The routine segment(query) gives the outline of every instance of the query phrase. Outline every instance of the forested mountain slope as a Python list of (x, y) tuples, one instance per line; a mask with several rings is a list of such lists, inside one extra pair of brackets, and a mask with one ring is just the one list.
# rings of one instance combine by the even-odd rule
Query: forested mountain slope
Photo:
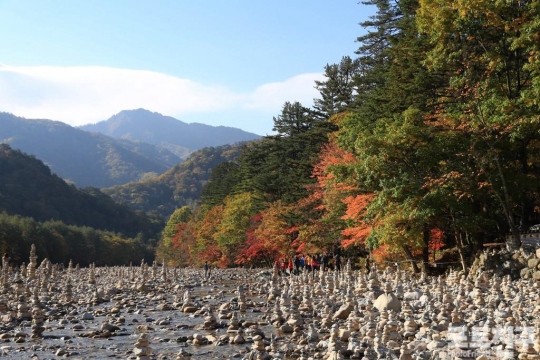
[(5, 144), (0, 144), (0, 212), (32, 218), (36, 221), (40, 222), (52, 220), (60, 221), (68, 225), (84, 226), (121, 233), (127, 236), (134, 237), (140, 234), (153, 238), (161, 229), (162, 224), (152, 221), (144, 215), (133, 212), (128, 207), (117, 204), (111, 198), (94, 188), (79, 189), (67, 183), (59, 177), (51, 173), (50, 169), (42, 162), (34, 157), (12, 148)]
[(160, 176), (143, 181), (103, 189), (101, 190), (119, 203), (129, 206), (133, 210), (153, 213), (166, 220), (172, 214), (176, 208), (195, 204), (199, 199), (202, 190), (215, 167), (224, 162), (235, 160), (244, 144), (237, 144), (203, 148), (193, 153), (185, 162), (177, 164)]

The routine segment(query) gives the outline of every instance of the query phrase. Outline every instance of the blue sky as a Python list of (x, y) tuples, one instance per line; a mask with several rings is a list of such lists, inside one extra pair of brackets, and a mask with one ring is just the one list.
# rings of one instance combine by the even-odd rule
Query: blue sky
[(75, 126), (104, 120), (124, 109), (144, 108), (185, 121), (236, 127), (262, 135), (271, 133), (273, 118), (279, 114), (284, 101), (299, 101), (307, 107), (319, 93), (313, 88), (315, 79), (323, 80), (324, 65), (339, 62), (343, 55), (353, 56), (358, 46), (354, 39), (365, 32), (359, 24), (376, 10), (352, 0), (236, 0), (145, 1), (135, 0), (0, 0), (0, 109), (26, 118), (44, 118), (62, 121)]

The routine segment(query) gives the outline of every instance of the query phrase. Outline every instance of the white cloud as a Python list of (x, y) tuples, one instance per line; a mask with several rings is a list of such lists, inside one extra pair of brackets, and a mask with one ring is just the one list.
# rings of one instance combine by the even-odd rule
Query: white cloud
[(295, 76), (282, 82), (269, 83), (258, 87), (250, 97), (249, 101), (244, 105), (248, 108), (264, 109), (268, 110), (281, 109), (282, 105), (287, 101), (292, 102), (298, 101), (305, 106), (311, 106), (313, 103), (313, 99), (319, 97), (319, 92), (315, 88), (315, 80), (323, 80), (323, 74), (317, 73), (308, 73)]
[(205, 111), (213, 111), (225, 108), (238, 101), (238, 96), (221, 86), (205, 86), (192, 81), (150, 71), (132, 70), (90, 66), (84, 67), (24, 67), (2, 66), (0, 70), (0, 110), (31, 118), (46, 118), (63, 121), (75, 126), (105, 119), (124, 109), (145, 108), (166, 114)]
[[(190, 80), (150, 71), (121, 69), (95, 66), (59, 67), (45, 66), (35, 66), (29, 67), (0, 65), (0, 111), (6, 111), (27, 118), (43, 118), (62, 121), (75, 126), (95, 122), (106, 119), (122, 110), (128, 109), (143, 108), (181, 119), (182, 115), (188, 115), (219, 114), (220, 112), (259, 111), (266, 114), (270, 110), (277, 116), (284, 101), (299, 101), (308, 106), (318, 94), (314, 87), (314, 80), (321, 78), (322, 74), (304, 74), (279, 82), (261, 85), (251, 93), (236, 93), (221, 85), (206, 85)], [(231, 126), (235, 124), (221, 124)]]

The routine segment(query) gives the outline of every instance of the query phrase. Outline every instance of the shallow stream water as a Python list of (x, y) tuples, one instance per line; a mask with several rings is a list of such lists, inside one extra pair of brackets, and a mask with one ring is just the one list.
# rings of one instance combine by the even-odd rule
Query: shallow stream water
[[(0, 358), (19, 359), (103, 359), (107, 358), (130, 359), (137, 358), (133, 353), (134, 345), (142, 332), (147, 332), (153, 354), (152, 359), (174, 359), (182, 347), (193, 355), (191, 359), (217, 359), (240, 358), (248, 351), (251, 344), (248, 335), (246, 344), (238, 345), (228, 344), (219, 346), (215, 344), (201, 345), (193, 345), (188, 338), (195, 334), (212, 335), (217, 339), (227, 333), (227, 327), (210, 330), (201, 329), (205, 316), (185, 313), (172, 305), (181, 294), (172, 294), (164, 293), (159, 295), (160, 299), (141, 302), (130, 308), (123, 308), (116, 317), (123, 317), (126, 321), (110, 337), (100, 338), (102, 323), (112, 323), (111, 309), (123, 295), (119, 294), (109, 301), (87, 308), (77, 308), (70, 321), (48, 320), (44, 323), (45, 330), (41, 339), (32, 339), (27, 335), (24, 342), (16, 342), (17, 333), (31, 335), (30, 321), (23, 322), (7, 333), (14, 336), (0, 339)], [(227, 280), (191, 288), (193, 302), (199, 305), (213, 305), (214, 311), (221, 304), (237, 296), (237, 286), (246, 282), (240, 280)], [(246, 299), (254, 305), (242, 313), (238, 312), (239, 320), (259, 321), (265, 304), (254, 294), (246, 293)], [(260, 325), (261, 330), (269, 336), (274, 330), (271, 325)], [(170, 304), (170, 310), (157, 310), (159, 304)], [(83, 312), (92, 313), (93, 319), (84, 321)], [(224, 325), (229, 324), (227, 319), (216, 319)], [(90, 336), (92, 332), (97, 336)]]

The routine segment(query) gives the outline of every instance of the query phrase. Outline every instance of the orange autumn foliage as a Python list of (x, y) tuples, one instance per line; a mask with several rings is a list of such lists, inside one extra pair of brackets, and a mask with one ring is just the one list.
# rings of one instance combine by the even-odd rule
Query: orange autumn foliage
[(259, 262), (269, 257), (272, 258), (277, 257), (279, 253), (279, 248), (273, 244), (269, 243), (266, 239), (257, 235), (256, 230), (261, 224), (263, 217), (261, 214), (255, 214), (250, 221), (251, 226), (246, 233), (246, 240), (242, 248), (240, 249), (235, 261), (236, 264), (246, 264), (255, 262)]
[(372, 251), (372, 256), (375, 262), (379, 264), (383, 263), (388, 260), (389, 256), (389, 245), (387, 244), (382, 244), (382, 245)]
[(372, 230), (372, 225), (363, 219), (366, 214), (367, 208), (376, 196), (372, 192), (358, 195), (346, 197), (343, 201), (347, 206), (345, 214), (342, 219), (351, 221), (354, 225), (347, 228), (342, 231), (342, 234), (347, 238), (342, 241), (342, 246), (346, 248), (354, 244), (365, 244), (367, 238), (370, 234)]
[(446, 245), (443, 241), (445, 233), (441, 229), (435, 228), (430, 230), (430, 239), (429, 244), (428, 246), (430, 251), (434, 251), (438, 250), (442, 248)]
[(182, 265), (186, 265), (193, 262), (191, 255), (193, 247), (196, 243), (196, 240), (193, 227), (188, 223), (179, 223), (176, 228), (176, 234), (171, 239), (171, 245), (173, 249), (174, 256), (174, 260), (177, 264)]
[(195, 246), (197, 250), (197, 254), (201, 261), (207, 261), (212, 264), (216, 264), (222, 267), (227, 267), (222, 260), (223, 257), (222, 252), (219, 248), (218, 244), (213, 240), (213, 235), (217, 230), (223, 211), (223, 206), (215, 206), (209, 210), (198, 224), (196, 234), (197, 242)]
[(214, 244), (209, 244), (199, 255), (201, 259), (202, 260), (217, 264), (219, 267), (223, 268), (227, 267), (227, 264), (224, 264), (222, 260), (222, 253), (218, 247), (217, 244), (213, 243)]
[(313, 175), (317, 180), (318, 187), (322, 189), (334, 188), (341, 192), (353, 191), (358, 188), (354, 185), (354, 179), (347, 177), (345, 177), (347, 181), (339, 180), (335, 173), (338, 172), (338, 168), (346, 168), (356, 163), (356, 159), (353, 153), (340, 149), (336, 144), (331, 142), (324, 146), (319, 155), (319, 162), (314, 166)]
[(234, 263), (242, 265), (251, 263), (258, 264), (262, 263), (267, 265), (274, 263), (278, 259), (283, 256), (281, 253), (281, 249), (279, 245), (268, 241), (264, 238), (257, 236), (256, 231), (262, 220), (262, 216), (260, 214), (256, 214), (252, 219), (253, 226), (247, 231), (245, 244), (240, 250)]
[(280, 201), (276, 201), (270, 205), (259, 214), (258, 225), (254, 230), (252, 241), (257, 242), (251, 246), (255, 246), (262, 252), (276, 256), (280, 256), (287, 255), (293, 252), (292, 247), (292, 234), (294, 231), (284, 218), (284, 215), (290, 213), (296, 208), (293, 204), (289, 205), (285, 204)]
[(308, 187), (309, 195), (298, 202), (303, 218), (302, 223), (298, 228), (298, 236), (293, 245), (299, 252), (323, 251), (330, 246), (335, 246), (335, 238), (341, 238), (341, 231), (346, 225), (342, 217), (346, 208), (345, 199), (359, 192), (358, 185), (353, 169), (356, 159), (352, 153), (339, 148), (333, 141), (325, 145), (319, 155), (319, 161), (314, 166), (312, 175), (317, 181)]

